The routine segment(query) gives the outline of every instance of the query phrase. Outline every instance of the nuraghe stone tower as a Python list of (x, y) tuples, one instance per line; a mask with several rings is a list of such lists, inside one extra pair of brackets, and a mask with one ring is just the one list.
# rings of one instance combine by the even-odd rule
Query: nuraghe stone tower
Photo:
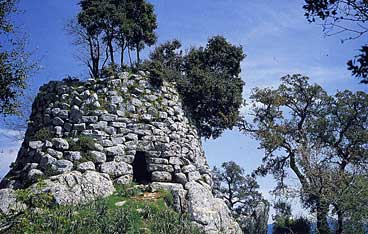
[[(239, 227), (232, 217), (224, 202), (213, 197), (211, 172), (202, 149), (201, 142), (194, 127), (191, 126), (183, 111), (177, 91), (165, 81), (161, 87), (153, 87), (144, 73), (140, 71), (139, 76), (121, 72), (118, 77), (81, 82), (75, 80), (53, 81), (41, 87), (32, 108), (32, 112), (25, 138), (14, 166), (1, 183), (0, 198), (10, 195), (14, 189), (30, 187), (42, 179), (46, 183), (45, 192), (50, 192), (58, 204), (85, 202), (101, 196), (108, 196), (114, 192), (113, 183), (126, 184), (132, 181), (149, 185), (152, 191), (163, 189), (173, 192), (176, 209), (190, 214), (194, 223), (203, 226), (207, 233), (241, 233)], [(3, 210), (7, 208), (3, 203)]]

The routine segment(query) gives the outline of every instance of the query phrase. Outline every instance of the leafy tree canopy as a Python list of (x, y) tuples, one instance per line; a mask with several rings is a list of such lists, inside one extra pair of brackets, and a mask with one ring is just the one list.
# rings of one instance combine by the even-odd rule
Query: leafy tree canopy
[(273, 225), (273, 234), (306, 234), (310, 233), (311, 229), (311, 225), (310, 221), (303, 217), (296, 218), (292, 217), (291, 208), (290, 204), (280, 200), (274, 204), (274, 207), (276, 214), (274, 218), (275, 221)]
[(353, 76), (354, 76), (361, 79), (361, 83), (368, 84), (368, 45), (366, 45), (361, 48), (361, 50), (360, 48), (361, 54), (357, 55), (353, 60), (348, 61), (348, 69), (352, 71)]
[(197, 127), (201, 136), (208, 138), (216, 138), (221, 135), (225, 129), (230, 129), (237, 123), (239, 115), (239, 109), (242, 103), (242, 92), (244, 83), (240, 77), (240, 63), (245, 57), (242, 48), (231, 44), (222, 36), (215, 36), (209, 40), (206, 47), (192, 48), (185, 54), (180, 50), (181, 46), (180, 42), (176, 40), (166, 43), (160, 46), (151, 54), (150, 59), (145, 65), (151, 73), (151, 78), (159, 85), (163, 80), (174, 81), (177, 85), (178, 90), (181, 95), (183, 103), (193, 122)]
[[(280, 188), (282, 188), (289, 169), (296, 175), (302, 186), (301, 194), (306, 205), (317, 212), (317, 225), (320, 233), (328, 233), (328, 227), (326, 218), (331, 204), (332, 196), (339, 196), (344, 189), (349, 187), (351, 180), (345, 180), (352, 171), (359, 171), (360, 167), (366, 168), (368, 135), (367, 127), (368, 121), (368, 95), (363, 92), (353, 93), (349, 91), (338, 92), (333, 96), (329, 96), (318, 84), (309, 84), (308, 78), (300, 75), (282, 77), (282, 83), (277, 89), (255, 89), (250, 99), (254, 102), (250, 115), (252, 117), (250, 121), (243, 120), (240, 127), (245, 132), (250, 134), (260, 141), (260, 145), (265, 151), (264, 164), (257, 170), (261, 174), (272, 173), (280, 182)], [(339, 184), (339, 186), (332, 188), (333, 184)]]
[[(368, 33), (368, 1), (364, 0), (305, 0), (305, 4), (303, 7), (305, 11), (305, 15), (310, 22), (314, 22), (318, 20), (322, 21), (323, 30), (326, 35), (335, 35), (342, 34), (343, 36), (342, 42), (362, 37)], [(352, 71), (352, 75), (358, 78), (360, 78), (362, 83), (368, 83), (367, 79), (368, 61), (367, 50), (368, 46), (367, 44), (362, 46), (361, 50), (361, 54), (356, 56), (353, 60), (348, 61), (348, 69)]]
[(30, 54), (25, 52), (25, 42), (24, 38), (19, 38), (19, 35), (16, 34), (14, 25), (9, 18), (11, 14), (16, 12), (16, 0), (0, 0), (0, 114), (7, 115), (13, 115), (19, 113), (20, 102), (19, 97), (21, 97), (26, 86), (26, 82), (29, 72), (35, 69), (36, 65), (29, 63)]
[(78, 15), (78, 23), (86, 30), (88, 35), (95, 39), (99, 38), (102, 35), (103, 42), (107, 48), (106, 52), (107, 56), (110, 61), (112, 66), (116, 66), (115, 53), (120, 53), (120, 64), (122, 68), (124, 65), (124, 58), (126, 49), (128, 49), (129, 58), (131, 63), (132, 63), (130, 52), (132, 50), (136, 50), (136, 63), (140, 64), (140, 52), (146, 45), (151, 46), (156, 42), (157, 38), (155, 31), (157, 27), (156, 17), (153, 5), (144, 0), (80, 0), (81, 11)]
[(213, 171), (214, 175), (214, 187), (215, 195), (225, 201), (242, 228), (244, 233), (249, 234), (265, 233), (266, 231), (268, 216), (268, 201), (264, 200), (261, 194), (258, 190), (259, 186), (255, 178), (244, 173), (244, 169), (232, 161), (222, 163), (221, 168), (215, 167)]

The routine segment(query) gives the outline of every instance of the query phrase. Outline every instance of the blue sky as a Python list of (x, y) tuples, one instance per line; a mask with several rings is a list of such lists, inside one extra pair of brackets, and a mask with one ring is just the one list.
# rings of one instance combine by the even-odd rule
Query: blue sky
[[(205, 45), (207, 39), (214, 35), (223, 35), (232, 43), (242, 45), (247, 56), (242, 65), (242, 77), (246, 83), (244, 91), (244, 98), (248, 97), (253, 88), (258, 87), (276, 86), (279, 82), (279, 78), (287, 74), (299, 73), (309, 76), (312, 82), (316, 82), (323, 86), (330, 93), (345, 89), (367, 91), (368, 86), (360, 85), (358, 81), (352, 78), (346, 68), (346, 62), (355, 55), (362, 44), (367, 41), (367, 37), (343, 43), (340, 42), (341, 37), (323, 37), (321, 26), (314, 24), (309, 24), (303, 15), (303, 0), (259, 0), (255, 1), (247, 0), (151, 0), (155, 7), (158, 18), (158, 29), (159, 43), (176, 38), (183, 42), (184, 47)], [(16, 16), (15, 21), (29, 34), (29, 47), (41, 61), (42, 69), (32, 79), (30, 90), (37, 90), (39, 86), (51, 80), (60, 80), (68, 75), (86, 77), (86, 68), (75, 57), (77, 50), (71, 43), (71, 38), (65, 33), (64, 28), (67, 21), (77, 14), (79, 8), (76, 0), (63, 1), (59, 0), (20, 0), (20, 8), (26, 12)], [(227, 131), (220, 139), (204, 141), (204, 147), (210, 166), (219, 165), (225, 161), (233, 160), (250, 172), (260, 165), (263, 152), (257, 149), (257, 142), (235, 131)], [(20, 143), (6, 136), (16, 134), (0, 125), (0, 177), (4, 175), (8, 169), (8, 165), (18, 149)], [(270, 199), (268, 192), (275, 184), (271, 177), (259, 178), (262, 192)], [(290, 181), (294, 181), (292, 175)]]

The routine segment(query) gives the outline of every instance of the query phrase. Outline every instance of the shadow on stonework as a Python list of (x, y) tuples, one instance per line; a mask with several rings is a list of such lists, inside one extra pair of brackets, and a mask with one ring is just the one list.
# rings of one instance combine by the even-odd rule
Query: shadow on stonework
[(150, 174), (148, 170), (148, 166), (146, 161), (146, 157), (145, 153), (141, 151), (137, 151), (133, 162), (133, 181), (136, 183), (145, 185), (151, 183), (151, 178)]

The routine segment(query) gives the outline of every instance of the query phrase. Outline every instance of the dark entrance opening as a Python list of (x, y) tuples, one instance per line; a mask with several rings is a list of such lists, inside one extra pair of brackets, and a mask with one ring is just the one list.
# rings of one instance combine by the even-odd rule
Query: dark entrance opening
[(151, 177), (149, 172), (148, 171), (147, 164), (146, 160), (145, 153), (140, 151), (137, 151), (133, 162), (133, 181), (139, 184), (147, 184), (151, 182)]

